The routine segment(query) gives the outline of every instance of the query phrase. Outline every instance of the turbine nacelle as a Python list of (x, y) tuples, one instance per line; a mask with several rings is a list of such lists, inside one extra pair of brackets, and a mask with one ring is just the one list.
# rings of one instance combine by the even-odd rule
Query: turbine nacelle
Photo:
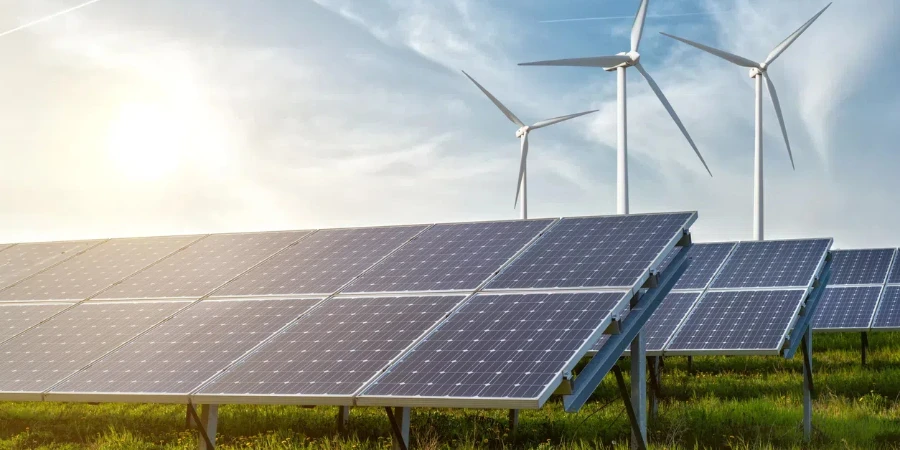
[(755, 78), (758, 76), (764, 75), (766, 71), (764, 64), (760, 66), (762, 67), (755, 67), (750, 69), (749, 72), (749, 77), (751, 78)]
[(516, 131), (516, 138), (521, 138), (527, 134), (529, 132), (530, 128), (529, 126), (525, 126), (520, 128)]
[(616, 54), (616, 56), (625, 56), (631, 59), (614, 66), (604, 68), (605, 71), (611, 72), (615, 71), (620, 67), (631, 67), (639, 63), (640, 58), (640, 54), (636, 51), (631, 51), (627, 52), (621, 52)]

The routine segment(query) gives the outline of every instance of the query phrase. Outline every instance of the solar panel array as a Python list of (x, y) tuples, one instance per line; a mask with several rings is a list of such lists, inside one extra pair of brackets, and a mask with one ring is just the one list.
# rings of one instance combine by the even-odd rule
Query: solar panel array
[(892, 249), (835, 250), (832, 268), (832, 278), (814, 317), (813, 326), (815, 331), (830, 332), (868, 331), (874, 327), (885, 328), (900, 328), (900, 320), (890, 318), (889, 305), (882, 311), (881, 305), (885, 299), (886, 285), (889, 281), (891, 269), (896, 251)]
[[(689, 265), (675, 287), (665, 298), (642, 330), (647, 337), (647, 352), (652, 355), (673, 354), (778, 354), (790, 329), (798, 316), (800, 307), (822, 267), (831, 244), (831, 239), (722, 243), (697, 243), (688, 248)], [(660, 267), (664, 267), (672, 259), (671, 255)]]
[(102, 242), (98, 240), (90, 241), (53, 242), (17, 244), (6, 247), (0, 254), (0, 289), (6, 288), (13, 284), (69, 258)]
[[(482, 406), (527, 400), (527, 406), (540, 407), (565, 374), (602, 335), (613, 315), (628, 309), (629, 299), (668, 255), (697, 216), (693, 213), (451, 224), (358, 229), (213, 235), (108, 240), (53, 261), (31, 273), (20, 270), (9, 288), (0, 291), (0, 343), (0, 399), (28, 400), (185, 402), (190, 398), (207, 402), (333, 404), (415, 402), (438, 396), (442, 405), (465, 406), (475, 398)], [(492, 290), (483, 290), (492, 280), (500, 280)], [(575, 288), (564, 292), (547, 292), (557, 287)]]

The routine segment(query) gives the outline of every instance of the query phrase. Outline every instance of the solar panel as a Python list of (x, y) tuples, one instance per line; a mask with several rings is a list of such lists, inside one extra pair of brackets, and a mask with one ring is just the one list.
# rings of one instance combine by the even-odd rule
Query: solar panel
[(886, 286), (874, 318), (872, 329), (881, 329), (900, 330), (900, 286)]
[(64, 312), (0, 345), (0, 397), (5, 393), (42, 392), (76, 371), (187, 305), (187, 302), (156, 302), (134, 303), (86, 302)]
[[(689, 247), (688, 251), (689, 263), (688, 267), (676, 283), (672, 290), (700, 290), (705, 289), (728, 255), (734, 247), (735, 243), (696, 243)], [(664, 271), (675, 257), (682, 251), (683, 247), (679, 247), (668, 255), (660, 267), (660, 271)]]
[(15, 244), (0, 244), (0, 253), (8, 248), (13, 246)]
[[(856, 330), (864, 331), (868, 328), (882, 290), (882, 286), (858, 287), (831, 287), (829, 283), (816, 309), (813, 319), (813, 330), (843, 330), (847, 331)], [(833, 264), (838, 261), (834, 260)]]
[(168, 236), (161, 237), (115, 239), (107, 241), (91, 249), (1, 292), (0, 300), (17, 301), (54, 300), (83, 300), (170, 254), (180, 248), (196, 240), (198, 236)]
[(481, 223), (437, 224), (428, 229), (348, 285), (343, 292), (388, 292), (474, 290), (551, 223), (551, 220), (531, 220)]
[(832, 272), (829, 285), (878, 284), (883, 284), (887, 274), (894, 251), (894, 249), (864, 249), (860, 250), (838, 250), (833, 252)]
[(660, 262), (664, 251), (671, 248), (695, 218), (695, 213), (631, 215), (602, 217), (562, 219), (488, 284), (487, 289), (569, 288), (582, 287), (631, 288), (642, 280), (652, 266)]
[(314, 305), (321, 299), (300, 300), (222, 301), (202, 301), (186, 309), (81, 371), (54, 388), (52, 393), (122, 393), (187, 394)]
[(809, 240), (766, 241), (740, 242), (720, 270), (712, 284), (711, 288), (735, 288), (808, 287), (823, 262), (831, 243), (831, 239), (813, 239)]
[(66, 308), (72, 306), (71, 304), (57, 303), (42, 304), (40, 303), (31, 303), (17, 304), (8, 303), (4, 304), (0, 304), (0, 343), (47, 319)]
[(425, 226), (319, 230), (216, 291), (213, 296), (253, 296), (309, 294), (331, 294), (420, 232), (424, 230)]
[[(418, 345), (365, 390), (360, 400), (370, 396), (417, 397), (416, 404), (424, 406), (449, 406), (436, 397), (449, 397), (457, 399), (537, 399), (542, 403), (561, 379), (562, 373), (581, 357), (609, 323), (612, 310), (621, 307), (629, 292), (589, 293), (479, 294), (469, 300)], [(423, 398), (436, 399), (431, 404)]]
[(128, 278), (97, 296), (98, 299), (117, 299), (200, 298), (306, 235), (308, 231), (291, 232), (249, 233), (212, 235), (200, 240), (181, 251)]
[(101, 242), (97, 240), (91, 241), (53, 242), (16, 244), (0, 252), (0, 289), (7, 287), (12, 284), (68, 258)]
[(900, 283), (900, 261), (897, 261), (895, 256), (895, 259), (891, 267), (890, 273), (888, 277), (888, 283), (892, 284), (896, 284)]
[(349, 397), (383, 369), (424, 333), (447, 315), (465, 297), (461, 296), (426, 296), (422, 297), (330, 298), (219, 377), (199, 390), (198, 396), (221, 395), (239, 395), (313, 397), (322, 396)]
[(780, 351), (787, 330), (796, 315), (801, 302), (806, 294), (806, 290), (781, 290), (769, 291), (709, 291), (701, 298), (667, 347), (667, 352), (706, 350), (726, 351), (730, 354), (745, 352), (759, 353), (768, 352), (776, 354)]

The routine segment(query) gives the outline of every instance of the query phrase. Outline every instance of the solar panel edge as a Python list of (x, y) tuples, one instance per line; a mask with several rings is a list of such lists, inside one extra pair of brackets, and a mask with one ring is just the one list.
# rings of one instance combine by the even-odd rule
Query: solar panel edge
[(888, 287), (892, 285), (891, 281), (891, 277), (894, 271), (894, 267), (898, 262), (897, 260), (900, 255), (900, 249), (894, 249), (884, 282), (878, 301), (876, 304), (868, 326), (870, 330), (875, 330), (875, 322), (882, 305), (882, 301), (887, 292)]
[[(452, 295), (410, 295), (405, 297), (460, 297), (459, 301), (452, 307), (450, 311), (421, 334), (411, 343), (383, 366), (380, 371), (362, 383), (358, 389), (349, 395), (289, 395), (267, 394), (223, 394), (201, 393), (202, 389), (213, 384), (231, 369), (237, 367), (258, 350), (297, 323), (300, 319), (328, 301), (340, 297), (332, 296), (325, 298), (270, 336), (265, 340), (246, 352), (228, 366), (206, 380), (192, 390), (188, 396), (196, 402), (212, 402), (238, 404), (243, 404), (249, 402), (256, 405), (261, 399), (263, 404), (309, 404), (326, 406), (331, 405), (353, 405), (357, 396), (379, 377), (386, 373), (389, 368), (417, 346), (439, 326), (443, 323), (468, 300), (477, 294), (472, 293), (467, 295), (456, 294)], [(363, 296), (348, 296), (340, 298), (396, 298), (396, 296), (386, 296), (378, 294)]]
[[(806, 301), (812, 293), (816, 282), (821, 277), (826, 264), (831, 256), (831, 247), (833, 244), (833, 238), (827, 238), (828, 243), (813, 274), (810, 279), (804, 293), (798, 302), (791, 320), (782, 337), (779, 347), (783, 347), (792, 330), (801, 319), (800, 312), (804, 306)], [(815, 310), (810, 313), (814, 314)]]
[[(0, 293), (12, 289), (20, 284), (33, 278), (66, 262), (109, 241), (110, 239), (100, 240), (84, 249), (74, 253), (70, 256), (32, 273), (25, 277), (9, 285), (0, 288)], [(18, 301), (28, 301), (27, 299), (15, 300)], [(91, 242), (90, 240), (85, 242)]]

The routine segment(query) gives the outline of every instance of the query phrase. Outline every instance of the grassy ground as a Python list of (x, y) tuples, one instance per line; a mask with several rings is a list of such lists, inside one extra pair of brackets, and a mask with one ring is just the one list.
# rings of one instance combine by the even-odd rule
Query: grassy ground
[[(695, 357), (692, 373), (688, 373), (685, 358), (667, 358), (663, 378), (663, 398), (657, 419), (650, 424), (652, 448), (900, 448), (900, 333), (870, 335), (869, 366), (860, 368), (859, 334), (817, 335), (814, 339), (814, 370), (817, 393), (814, 406), (814, 442), (804, 446), (800, 427), (802, 414), (801, 358), (788, 361), (773, 357)], [(542, 411), (523, 411), (517, 435), (509, 435), (505, 411), (451, 410), (414, 410), (412, 427), (416, 449), (486, 448), (572, 449), (627, 448), (629, 428), (613, 377), (609, 375), (580, 414), (565, 414), (559, 402), (552, 399)], [(25, 403), (0, 403), (0, 449), (196, 449), (197, 435), (185, 429), (184, 406), (152, 405)], [(349, 436), (343, 437), (337, 433), (334, 408), (227, 406), (220, 408), (219, 435), (220, 448), (308, 449), (390, 449), (387, 419), (382, 409), (352, 409)]]

